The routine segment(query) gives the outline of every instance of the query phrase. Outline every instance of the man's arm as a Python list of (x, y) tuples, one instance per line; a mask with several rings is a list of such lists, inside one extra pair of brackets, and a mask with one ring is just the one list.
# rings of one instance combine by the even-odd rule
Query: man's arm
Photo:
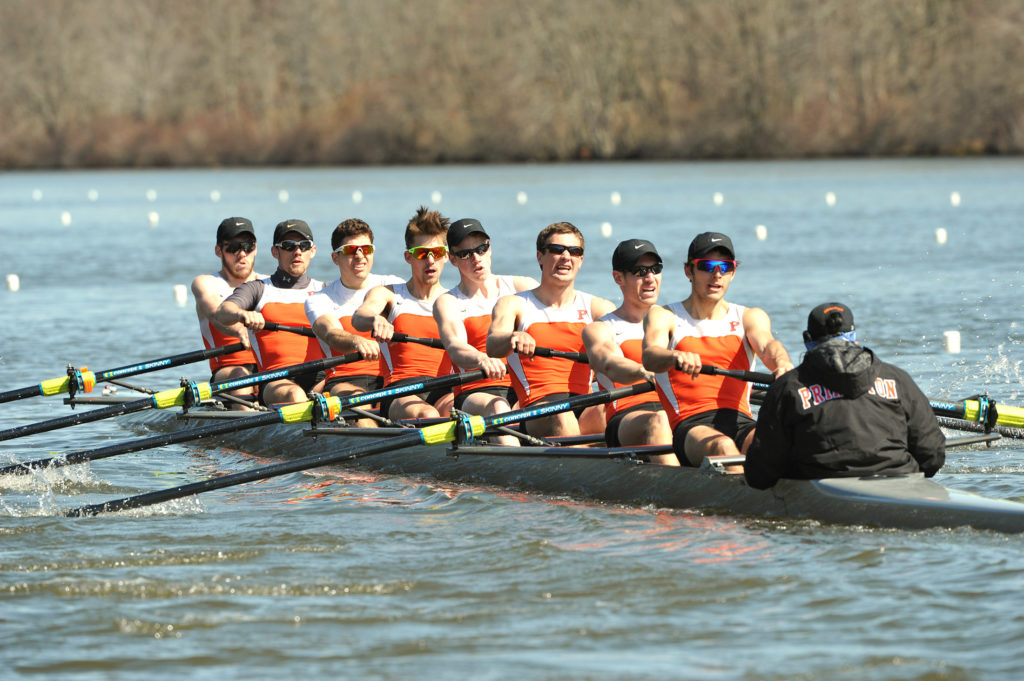
[(614, 311), (616, 308), (615, 304), (606, 299), (595, 296), (591, 298), (591, 311), (592, 317), (596, 320)]
[(378, 286), (370, 290), (363, 302), (352, 316), (352, 326), (359, 331), (370, 331), (373, 338), (386, 343), (392, 338), (394, 331), (393, 325), (386, 318), (386, 313), (394, 303), (394, 294), (390, 286)]
[(499, 379), (505, 376), (506, 364), (499, 359), (490, 357), (468, 343), (465, 326), (459, 315), (458, 305), (454, 297), (448, 293), (444, 293), (435, 300), (433, 315), (438, 327), (440, 337), (453, 363), (460, 368), (465, 370), (482, 369), (489, 379)]
[(945, 463), (945, 437), (940, 429), (929, 401), (909, 375), (896, 367), (899, 388), (901, 392), (900, 399), (907, 415), (908, 435), (908, 449), (926, 477), (932, 477)]
[(249, 281), (236, 288), (229, 297), (222, 302), (217, 309), (212, 319), (223, 330), (234, 336), (238, 337), (245, 346), (249, 348), (250, 343), (246, 329), (259, 330), (264, 328), (265, 321), (261, 313), (254, 310), (263, 292), (263, 281)]
[(604, 375), (616, 383), (628, 385), (645, 380), (653, 380), (653, 374), (645, 370), (642, 365), (625, 357), (622, 353), (620, 346), (616, 343), (610, 325), (605, 322), (597, 321), (589, 324), (583, 330), (582, 337), (591, 368), (596, 372)]
[(744, 475), (749, 486), (756, 489), (767, 489), (773, 486), (784, 476), (786, 469), (786, 460), (791, 448), (791, 438), (784, 425), (780, 407), (781, 386), (774, 386), (766, 394), (759, 410), (753, 442), (747, 451), (744, 466)]
[[(216, 282), (216, 277), (209, 274), (200, 274), (193, 279), (191, 290), (196, 301), (197, 316), (200, 321), (207, 319), (220, 331), (228, 335), (235, 336), (240, 336), (238, 329), (226, 328), (217, 321), (215, 317), (216, 312), (222, 301)], [(240, 333), (244, 334), (244, 328)]]
[(503, 358), (514, 352), (528, 356), (532, 356), (536, 347), (536, 343), (532, 336), (524, 332), (515, 330), (519, 320), (522, 309), (522, 298), (516, 295), (510, 295), (499, 298), (492, 312), (492, 321), (488, 334), (486, 344), (487, 353), (490, 357)]
[(772, 336), (769, 316), (761, 308), (749, 308), (744, 311), (743, 322), (748, 341), (757, 356), (773, 374), (777, 378), (795, 368), (783, 344)]

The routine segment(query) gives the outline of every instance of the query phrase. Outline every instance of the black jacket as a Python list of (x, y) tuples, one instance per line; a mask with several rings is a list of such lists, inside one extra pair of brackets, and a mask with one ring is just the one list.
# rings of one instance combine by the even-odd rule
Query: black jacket
[(770, 387), (759, 411), (755, 438), (746, 456), (745, 475), (750, 486), (760, 489), (771, 487), (780, 478), (812, 479), (923, 471), (926, 476), (932, 477), (944, 463), (944, 438), (926, 397), (903, 370), (878, 360), (871, 350), (837, 338), (825, 342), (808, 352), (800, 366), (784, 375)]

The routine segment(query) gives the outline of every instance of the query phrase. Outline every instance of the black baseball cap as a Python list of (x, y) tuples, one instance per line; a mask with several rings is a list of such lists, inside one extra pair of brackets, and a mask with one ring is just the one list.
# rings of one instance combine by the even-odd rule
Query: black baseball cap
[(712, 251), (718, 249), (724, 250), (728, 252), (731, 259), (735, 259), (735, 251), (731, 239), (727, 236), (723, 234), (715, 232), (704, 232), (696, 236), (690, 244), (688, 252), (688, 261), (692, 260), (702, 258)]
[(275, 228), (273, 240), (275, 244), (280, 242), (288, 232), (294, 232), (299, 234), (310, 241), (315, 241), (310, 228), (305, 221), (298, 219), (288, 219), (277, 224)]
[(649, 241), (641, 239), (632, 239), (621, 242), (615, 249), (612, 256), (612, 266), (613, 270), (624, 272), (633, 269), (642, 256), (650, 254), (654, 256), (660, 264), (662, 260), (654, 245)]
[(224, 219), (219, 225), (217, 232), (217, 242), (224, 242), (239, 235), (246, 234), (252, 237), (254, 242), (256, 239), (255, 232), (252, 223), (249, 219), (242, 217), (232, 217)]
[(465, 218), (457, 221), (448, 228), (447, 235), (447, 243), (449, 248), (453, 248), (463, 241), (466, 237), (473, 233), (478, 233), (488, 239), (491, 239), (478, 220), (471, 218)]
[(806, 342), (819, 342), (829, 338), (846, 334), (855, 330), (853, 312), (846, 306), (837, 302), (828, 302), (819, 305), (812, 310), (808, 318), (807, 329), (803, 335)]

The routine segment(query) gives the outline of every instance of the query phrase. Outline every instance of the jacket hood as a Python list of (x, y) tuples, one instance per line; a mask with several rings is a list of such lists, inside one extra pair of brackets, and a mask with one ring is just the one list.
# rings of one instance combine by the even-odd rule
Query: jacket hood
[(871, 350), (840, 338), (834, 338), (820, 344), (806, 353), (801, 368), (807, 367), (807, 381), (801, 371), (801, 382), (819, 382), (829, 389), (851, 398), (865, 393), (873, 387), (877, 372), (877, 359)]

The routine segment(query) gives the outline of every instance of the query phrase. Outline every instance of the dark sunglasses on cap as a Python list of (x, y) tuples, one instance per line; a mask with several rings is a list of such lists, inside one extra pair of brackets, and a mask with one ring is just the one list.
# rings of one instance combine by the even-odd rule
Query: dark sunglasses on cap
[(483, 242), (476, 247), (471, 249), (467, 249), (456, 251), (451, 251), (450, 255), (461, 260), (468, 260), (473, 254), (480, 255), (484, 254), (489, 250), (490, 242)]
[(663, 267), (663, 263), (657, 263), (647, 266), (636, 266), (629, 270), (629, 273), (639, 278), (645, 277), (648, 273), (652, 273), (656, 275), (661, 274)]
[(426, 246), (419, 246), (407, 249), (407, 252), (417, 259), (421, 260), (426, 259), (428, 255), (431, 255), (436, 261), (446, 257), (448, 252), (445, 246), (428, 247)]
[(238, 253), (240, 251), (246, 253), (250, 253), (254, 251), (256, 247), (255, 241), (241, 241), (237, 242), (223, 243), (221, 247), (223, 251), (232, 254)]
[(698, 270), (710, 273), (718, 272), (724, 275), (734, 271), (738, 264), (736, 260), (710, 259), (694, 259), (692, 262), (693, 266)]
[(584, 248), (580, 246), (569, 246), (558, 244), (545, 244), (543, 248), (547, 253), (555, 255), (560, 255), (567, 251), (571, 257), (582, 257), (584, 254)]
[(277, 248), (281, 249), (287, 252), (292, 252), (298, 249), (303, 252), (311, 250), (314, 244), (311, 240), (306, 239), (304, 240), (284, 240), (278, 243), (274, 244)]
[(342, 254), (348, 256), (354, 255), (360, 252), (365, 256), (373, 255), (374, 251), (374, 245), (370, 244), (347, 244), (338, 247), (332, 252)]

